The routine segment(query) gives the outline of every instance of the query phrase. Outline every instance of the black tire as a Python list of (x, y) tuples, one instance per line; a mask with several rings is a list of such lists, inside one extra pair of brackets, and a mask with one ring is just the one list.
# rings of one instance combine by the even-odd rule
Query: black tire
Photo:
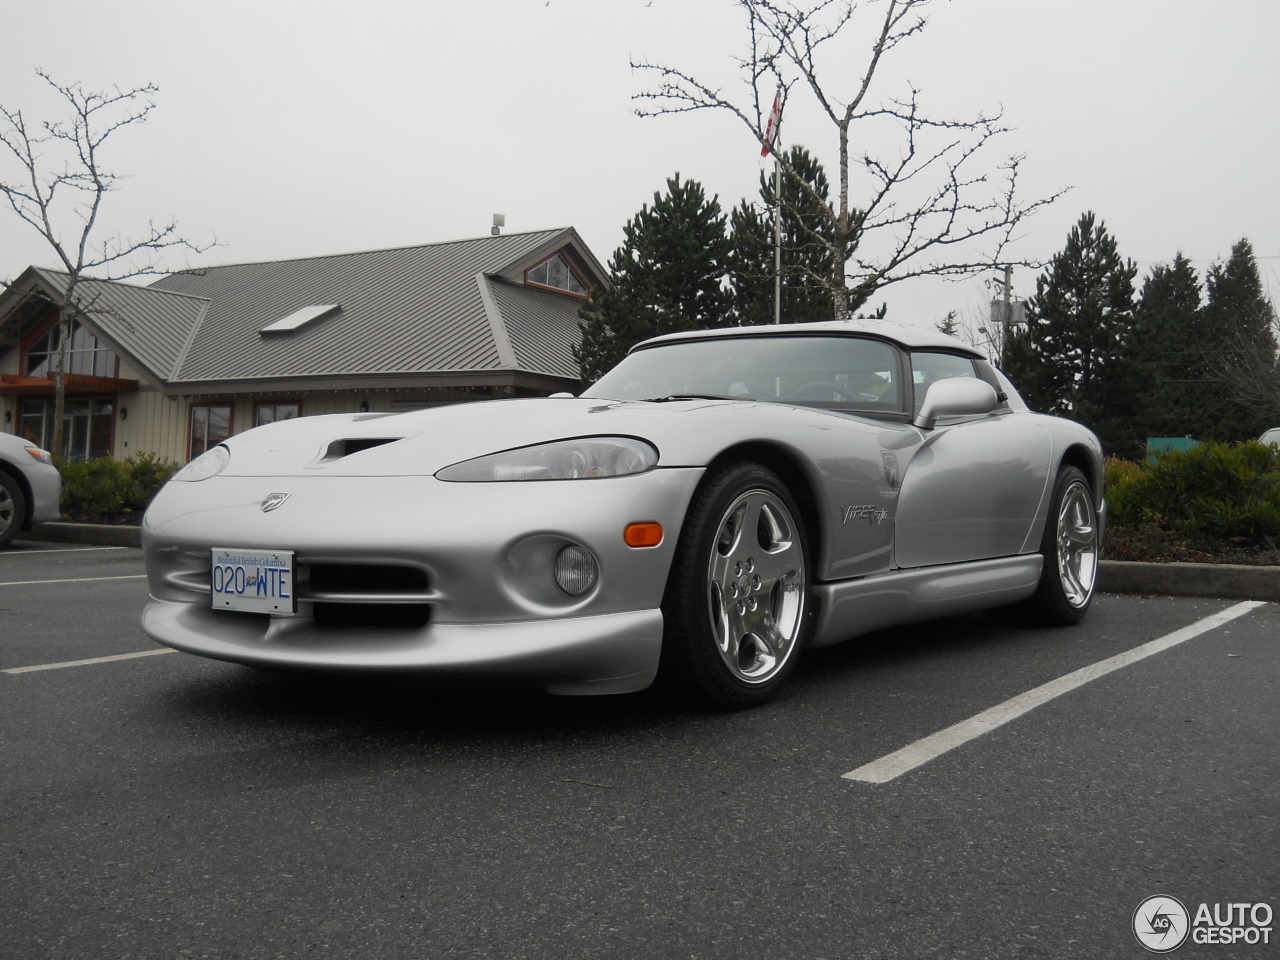
[(1052, 625), (1071, 625), (1081, 621), (1092, 603), (1096, 587), (1100, 546), (1100, 533), (1092, 492), (1084, 475), (1077, 467), (1063, 466), (1055, 481), (1041, 544), (1043, 567), (1037, 590), (1028, 603), (1029, 611), (1041, 622)]
[(698, 706), (735, 710), (758, 706), (775, 698), (793, 669), (808, 633), (811, 617), (809, 545), (801, 514), (790, 491), (777, 475), (759, 464), (744, 462), (721, 467), (706, 477), (694, 497), (678, 541), (663, 604), (665, 628), (659, 680), (668, 689)]
[(0, 549), (7, 547), (24, 527), (26, 520), (26, 499), (18, 482), (5, 471), (0, 471)]

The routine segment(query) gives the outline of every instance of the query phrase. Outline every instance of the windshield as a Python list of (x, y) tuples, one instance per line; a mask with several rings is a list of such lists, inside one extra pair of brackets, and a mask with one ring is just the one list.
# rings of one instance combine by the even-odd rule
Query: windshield
[(661, 400), (688, 397), (711, 397), (887, 411), (902, 410), (902, 382), (899, 353), (891, 344), (871, 338), (773, 335), (671, 341), (631, 353), (582, 395), (591, 398), (627, 400)]

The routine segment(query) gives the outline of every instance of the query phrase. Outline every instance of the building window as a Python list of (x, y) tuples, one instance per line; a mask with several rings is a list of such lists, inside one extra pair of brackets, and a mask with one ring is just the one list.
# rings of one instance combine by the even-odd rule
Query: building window
[[(115, 403), (112, 398), (67, 398), (64, 403), (62, 456), (69, 460), (82, 461), (111, 455), (114, 421)], [(48, 449), (52, 449), (55, 399), (31, 398), (21, 401), (19, 433), (30, 441)]]
[[(104, 343), (78, 323), (73, 323), (65, 361), (64, 373), (101, 377), (114, 377), (117, 373), (116, 357)], [(58, 325), (56, 321), (50, 328), (27, 347), (24, 365), (24, 375), (34, 377), (51, 376), (55, 366), (58, 347)]]
[(190, 409), (190, 432), (189, 459), (193, 459), (213, 447), (229, 438), (231, 434), (232, 408), (230, 403), (222, 404), (193, 404)]
[(589, 295), (589, 287), (560, 254), (556, 254), (526, 272), (526, 282), (533, 285), (545, 287), (585, 298)]
[(255, 427), (283, 420), (294, 419), (301, 415), (301, 403), (296, 401), (289, 402), (261, 403), (255, 406)]

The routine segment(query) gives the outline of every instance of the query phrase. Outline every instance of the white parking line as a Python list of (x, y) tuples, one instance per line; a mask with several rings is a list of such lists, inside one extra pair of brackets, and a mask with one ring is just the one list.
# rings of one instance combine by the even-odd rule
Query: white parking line
[(171, 649), (159, 649), (146, 651), (47, 664), (5, 669), (0, 672), (6, 674), (21, 674), (99, 664), (173, 653), (178, 651)]
[(1247, 601), (1205, 618), (1191, 625), (1128, 651), (1078, 670), (1012, 698), (970, 718), (922, 739), (843, 775), (844, 779), (880, 784), (889, 782), (951, 750), (994, 730), (1047, 702), (1101, 677), (1219, 627), (1266, 603), (1259, 601)]
[(129, 548), (122, 546), (67, 547), (42, 547), (32, 548), (25, 546), (16, 555), (24, 555), (32, 553), (57, 552), (59, 553), (117, 551), (124, 550)]
[(138, 575), (126, 575), (103, 577), (96, 577), (52, 579), (20, 581), (0, 582), (0, 587), (29, 585), (50, 584), (92, 582), (135, 579), (145, 579), (145, 574)]

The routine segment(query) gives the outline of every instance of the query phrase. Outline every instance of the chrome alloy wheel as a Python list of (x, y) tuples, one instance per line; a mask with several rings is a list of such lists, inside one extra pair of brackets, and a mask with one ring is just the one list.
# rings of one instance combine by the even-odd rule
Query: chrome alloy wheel
[(1064, 492), (1058, 511), (1056, 544), (1058, 573), (1064, 598), (1070, 606), (1077, 609), (1086, 605), (1092, 596), (1096, 580), (1098, 557), (1098, 538), (1097, 519), (1089, 489), (1083, 482), (1075, 481), (1070, 484)]
[(752, 488), (736, 498), (720, 520), (708, 566), (707, 583), (711, 627), (720, 657), (734, 678), (749, 684), (763, 684), (778, 673), (789, 660), (801, 633), (807, 594), (804, 551), (796, 522), (785, 504), (772, 491)]

